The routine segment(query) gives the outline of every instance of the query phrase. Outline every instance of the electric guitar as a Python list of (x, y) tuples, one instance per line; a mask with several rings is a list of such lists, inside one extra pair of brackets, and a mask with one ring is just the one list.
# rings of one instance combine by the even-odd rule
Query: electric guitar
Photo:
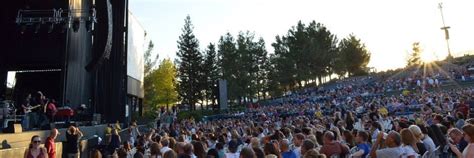
[(42, 107), (42, 105), (38, 105), (36, 106), (32, 106), (26, 107), (23, 109), (25, 114), (28, 113), (33, 112), (31, 111), (37, 108)]
[(32, 112), (32, 110), (36, 109), (37, 108), (43, 107), (43, 111), (44, 113), (46, 112), (46, 108), (49, 103), (48, 101), (45, 105), (37, 104), (39, 105), (26, 107), (23, 109), (25, 114)]

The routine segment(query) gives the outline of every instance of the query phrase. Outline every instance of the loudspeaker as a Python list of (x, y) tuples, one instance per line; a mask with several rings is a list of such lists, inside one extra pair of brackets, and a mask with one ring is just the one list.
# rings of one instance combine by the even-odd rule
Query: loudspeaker
[(228, 109), (228, 105), (227, 104), (228, 101), (227, 96), (227, 81), (225, 80), (219, 80), (218, 86), (219, 90), (219, 96), (218, 94), (219, 98), (218, 100), (219, 108), (220, 110), (224, 110)]
[(20, 133), (22, 132), (22, 128), (21, 124), (16, 124), (12, 121), (11, 121), (7, 123), (9, 124), (8, 125), (7, 127), (3, 129), (3, 133)]

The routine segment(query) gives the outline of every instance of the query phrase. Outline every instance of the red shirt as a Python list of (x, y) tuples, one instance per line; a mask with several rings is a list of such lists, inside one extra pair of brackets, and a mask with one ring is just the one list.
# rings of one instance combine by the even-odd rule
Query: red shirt
[(49, 158), (55, 158), (56, 151), (55, 148), (55, 142), (53, 138), (49, 137), (46, 140), (45, 145), (47, 149), (47, 153)]

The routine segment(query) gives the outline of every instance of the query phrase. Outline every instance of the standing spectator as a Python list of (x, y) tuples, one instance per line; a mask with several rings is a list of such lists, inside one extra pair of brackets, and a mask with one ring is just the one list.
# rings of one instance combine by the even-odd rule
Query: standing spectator
[(314, 148), (315, 148), (315, 143), (311, 142), (313, 141), (308, 140), (304, 140), (301, 147), (301, 153), (300, 153), (302, 156), (305, 155), (306, 152)]
[(256, 158), (255, 152), (250, 148), (246, 148), (248, 147), (245, 148), (244, 147), (240, 153), (240, 158)]
[(295, 152), (289, 149), (289, 140), (285, 139), (284, 138), (281, 142), (280, 140), (280, 147), (281, 153), (283, 158), (298, 158)]
[(160, 151), (160, 146), (159, 144), (155, 142), (156, 143), (152, 143), (150, 147), (150, 158), (161, 158), (162, 153)]
[(78, 143), (83, 134), (77, 127), (71, 125), (66, 133), (66, 145), (68, 150), (67, 153), (67, 157), (70, 158), (79, 158), (80, 156), (79, 149), (79, 145)]
[(118, 136), (118, 131), (117, 129), (113, 129), (112, 131), (112, 135), (109, 137), (108, 144), (108, 149), (110, 153), (113, 153), (115, 150), (119, 148), (121, 143), (121, 139), (119, 135)]
[(229, 152), (225, 154), (225, 157), (228, 158), (239, 158), (240, 156), (238, 150), (237, 152), (238, 148), (238, 144), (237, 140), (231, 140), (228, 144), (228, 148)]
[(173, 149), (169, 148), (169, 138), (165, 138), (161, 140), (161, 142), (162, 148), (160, 149), (161, 153), (165, 153), (170, 150), (171, 150)]
[(268, 156), (273, 157), (282, 158), (280, 152), (278, 148), (278, 144), (274, 139), (273, 141), (265, 144), (264, 147), (264, 152), (266, 157)]
[(170, 150), (168, 151), (163, 154), (163, 158), (177, 158), (177, 156), (176, 152), (172, 151), (174, 150)]
[(40, 146), (41, 144), (41, 140), (39, 136), (37, 135), (36, 135), (31, 138), (31, 140), (28, 150), (27, 148), (24, 154), (24, 158), (48, 158), (47, 152), (45, 148)]
[(48, 157), (51, 158), (56, 158), (56, 151), (55, 144), (55, 140), (59, 134), (58, 130), (55, 128), (53, 128), (50, 133), (50, 135), (46, 140), (45, 145), (47, 149)]
[(192, 145), (193, 145), (194, 150), (194, 154), (195, 154), (197, 158), (205, 158), (207, 157), (206, 153), (207, 149), (205, 149), (204, 144), (201, 142), (197, 141), (193, 141)]

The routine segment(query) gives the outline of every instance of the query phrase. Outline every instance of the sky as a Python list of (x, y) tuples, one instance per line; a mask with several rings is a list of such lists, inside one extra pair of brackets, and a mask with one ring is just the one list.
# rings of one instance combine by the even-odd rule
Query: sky
[(444, 59), (447, 54), (446, 42), (444, 38), (444, 32), (440, 29), (443, 25), (438, 3), (442, 2), (445, 21), (446, 25), (451, 27), (450, 32), (450, 43), (451, 51), (454, 56), (460, 56), (469, 52), (474, 53), (474, 0), (382, 0), (254, 0), (129, 0), (129, 9), (145, 29), (150, 40), (155, 44), (154, 53), (158, 53), (161, 59), (166, 58), (176, 58), (177, 40), (181, 33), (185, 17), (190, 15), (194, 28), (194, 32), (200, 43), (200, 49), (204, 50), (209, 43), (217, 43), (220, 37), (228, 32), (236, 36), (239, 31), (253, 31), (257, 37), (263, 37), (266, 43), (266, 47), (269, 53), (274, 53), (271, 45), (275, 40), (275, 35), (283, 35), (300, 20), (306, 24), (314, 20), (323, 24), (340, 39), (347, 37), (351, 33), (360, 38), (372, 55), (369, 66), (374, 67), (379, 71), (397, 68), (405, 66), (407, 57), (411, 49), (413, 42), (419, 42), (424, 52), (422, 59)]

